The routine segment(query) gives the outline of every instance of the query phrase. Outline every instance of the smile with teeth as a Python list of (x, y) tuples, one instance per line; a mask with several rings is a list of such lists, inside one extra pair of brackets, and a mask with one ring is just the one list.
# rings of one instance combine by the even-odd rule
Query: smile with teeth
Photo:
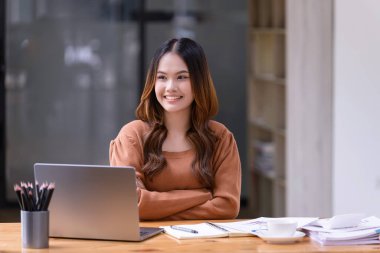
[(184, 96), (175, 96), (171, 95), (173, 96), (168, 95), (163, 97), (165, 98), (165, 99), (169, 101), (175, 101), (180, 99)]

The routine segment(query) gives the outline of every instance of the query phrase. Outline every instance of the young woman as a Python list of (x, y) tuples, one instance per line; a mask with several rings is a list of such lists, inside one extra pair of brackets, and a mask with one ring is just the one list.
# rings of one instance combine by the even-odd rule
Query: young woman
[(188, 38), (168, 40), (157, 50), (150, 65), (145, 86), (140, 103), (136, 111), (137, 120), (131, 122), (124, 126), (118, 135), (110, 144), (110, 165), (115, 166), (132, 166), (136, 169), (138, 201), (140, 219), (147, 220), (167, 219), (171, 220), (186, 219), (227, 219), (234, 218), (238, 215), (240, 204), (241, 180), (241, 166), (237, 146), (232, 133), (223, 125), (210, 119), (217, 113), (218, 103), (214, 86), (210, 74), (204, 52), (200, 45)]

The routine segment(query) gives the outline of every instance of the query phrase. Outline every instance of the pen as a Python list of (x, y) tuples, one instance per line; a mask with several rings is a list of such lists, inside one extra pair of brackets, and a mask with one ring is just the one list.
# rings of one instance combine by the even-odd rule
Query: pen
[(197, 230), (191, 229), (185, 227), (175, 226), (174, 225), (170, 226), (171, 228), (177, 230), (186, 232), (193, 233), (197, 234), (198, 232)]
[(223, 231), (225, 232), (229, 232), (230, 231), (220, 226), (210, 222), (207, 222), (205, 223), (213, 227)]
[(266, 230), (268, 229), (263, 228), (265, 229), (255, 229), (250, 231), (254, 233), (256, 232)]

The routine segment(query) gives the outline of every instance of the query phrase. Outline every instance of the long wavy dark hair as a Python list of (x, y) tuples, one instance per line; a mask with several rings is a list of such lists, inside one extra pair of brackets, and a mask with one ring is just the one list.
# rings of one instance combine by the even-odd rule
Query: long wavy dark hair
[(207, 62), (205, 54), (201, 46), (193, 40), (186, 38), (168, 40), (157, 49), (151, 62), (148, 71), (145, 85), (140, 102), (136, 110), (136, 114), (137, 118), (147, 123), (152, 127), (146, 138), (144, 144), (144, 165), (142, 169), (145, 176), (150, 180), (165, 167), (166, 161), (162, 154), (162, 145), (167, 136), (167, 129), (164, 124), (164, 110), (158, 101), (155, 94), (155, 85), (158, 66), (161, 59), (166, 53), (173, 52), (177, 54), (181, 57), (188, 67), (194, 100), (191, 106), (191, 112), (190, 127), (187, 132), (187, 136), (196, 152), (196, 157), (192, 164), (193, 171), (197, 176), (200, 182), (207, 188), (212, 188), (214, 183), (213, 179), (212, 160), (214, 148), (218, 138), (209, 127), (208, 122), (218, 112), (218, 100)]

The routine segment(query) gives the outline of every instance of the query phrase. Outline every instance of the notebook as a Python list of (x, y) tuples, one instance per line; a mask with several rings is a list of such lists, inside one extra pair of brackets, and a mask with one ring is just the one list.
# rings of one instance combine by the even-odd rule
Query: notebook
[(192, 239), (207, 238), (230, 237), (253, 236), (253, 234), (246, 232), (237, 230), (223, 225), (223, 223), (219, 223), (203, 222), (205, 223), (192, 224), (169, 226), (161, 226), (167, 234), (177, 239)]
[(39, 182), (54, 182), (56, 187), (49, 208), (50, 215), (49, 226), (49, 237), (56, 237), (111, 240), (134, 241), (141, 241), (146, 239), (163, 231), (163, 228), (140, 228), (137, 202), (135, 169), (131, 167), (116, 167), (96, 165), (52, 164), (36, 163), (34, 167), (35, 180)]

